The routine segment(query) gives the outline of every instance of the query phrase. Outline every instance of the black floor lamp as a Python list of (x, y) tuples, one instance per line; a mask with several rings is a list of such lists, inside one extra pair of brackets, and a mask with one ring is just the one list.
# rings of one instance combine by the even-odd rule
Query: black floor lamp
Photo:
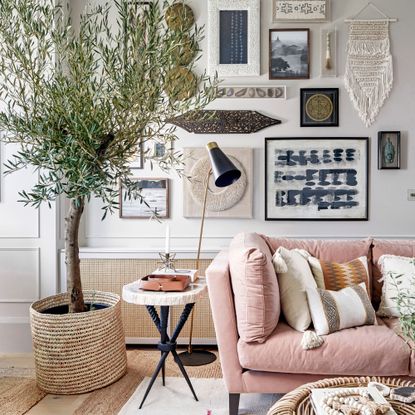
[[(203, 234), (205, 217), (210, 177), (213, 173), (216, 187), (227, 187), (239, 180), (241, 176), (241, 172), (218, 146), (216, 142), (211, 142), (206, 145), (208, 151), (211, 167), (206, 176), (204, 198), (202, 208), (201, 222), (197, 255), (196, 268), (199, 272), (201, 247)], [(215, 354), (205, 350), (193, 350), (192, 343), (194, 315), (194, 309), (193, 307), (190, 323), (190, 328), (189, 343), (187, 351), (179, 355), (182, 362), (185, 366), (199, 366), (208, 364), (213, 362), (216, 358)]]

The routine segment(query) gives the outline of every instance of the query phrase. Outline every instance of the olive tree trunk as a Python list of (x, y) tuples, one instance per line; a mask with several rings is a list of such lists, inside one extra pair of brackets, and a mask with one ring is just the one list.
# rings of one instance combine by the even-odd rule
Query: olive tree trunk
[(86, 309), (83, 296), (80, 270), (79, 247), (78, 239), (80, 222), (84, 207), (84, 199), (79, 199), (71, 201), (70, 207), (66, 218), (65, 219), (65, 258), (67, 277), (67, 287), (70, 297), (69, 312), (73, 313), (84, 312)]

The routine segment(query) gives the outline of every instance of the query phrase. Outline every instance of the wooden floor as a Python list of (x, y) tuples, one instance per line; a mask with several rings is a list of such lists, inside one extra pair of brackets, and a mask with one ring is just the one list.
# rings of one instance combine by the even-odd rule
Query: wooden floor
[[(26, 413), (26, 415), (73, 415), (74, 412), (80, 405), (90, 394), (77, 395), (73, 396), (51, 395), (49, 394), (39, 402), (39, 403)], [(32, 354), (0, 354), (0, 369), (6, 369), (12, 367), (24, 369), (34, 369), (34, 360)]]

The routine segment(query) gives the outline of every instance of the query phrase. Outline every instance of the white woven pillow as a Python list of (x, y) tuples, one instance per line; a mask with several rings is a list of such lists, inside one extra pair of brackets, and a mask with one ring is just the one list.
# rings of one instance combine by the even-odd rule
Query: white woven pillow
[(295, 330), (303, 332), (307, 330), (311, 323), (311, 318), (307, 303), (306, 288), (316, 288), (317, 286), (307, 260), (303, 252), (296, 250), (289, 250), (280, 246), (273, 257), (273, 264), (277, 274), (280, 291), (280, 296), (281, 308), (287, 322)]
[(367, 293), (365, 283), (345, 288), (338, 291), (333, 291), (316, 288), (311, 288), (307, 289), (307, 295), (309, 307), (315, 331), (319, 335), (326, 335), (343, 329), (365, 325), (372, 325), (376, 324), (376, 315)]
[[(384, 255), (379, 258), (379, 263), (382, 273), (382, 278), (383, 284), (381, 302), (378, 312), (379, 316), (394, 317), (399, 317), (400, 315), (398, 311), (396, 301), (394, 298), (397, 294), (397, 289), (395, 282), (400, 282), (399, 289), (415, 294), (415, 289), (414, 285), (415, 279), (415, 258), (406, 257), (391, 255)], [(415, 310), (407, 310), (406, 314), (414, 314)]]

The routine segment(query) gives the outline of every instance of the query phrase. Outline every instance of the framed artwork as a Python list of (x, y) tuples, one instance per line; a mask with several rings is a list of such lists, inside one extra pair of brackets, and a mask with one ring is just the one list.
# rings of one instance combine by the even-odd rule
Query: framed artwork
[(130, 201), (126, 196), (126, 190), (120, 183), (120, 218), (129, 219), (133, 219), (150, 218), (154, 216), (154, 212), (157, 212), (160, 218), (169, 218), (169, 179), (163, 178), (135, 178), (131, 180), (137, 181), (141, 190), (141, 193), (146, 203), (139, 200), (131, 199)]
[(265, 220), (287, 220), (298, 221), (311, 220), (364, 221), (368, 220), (368, 138), (334, 138), (266, 138), (265, 145), (265, 155), (266, 159), (265, 168)]
[[(206, 212), (206, 217), (211, 218), (253, 218), (253, 150), (249, 148), (223, 148), (223, 150), (230, 158), (242, 174), (240, 179), (233, 184), (225, 188), (219, 188), (215, 186), (213, 177), (210, 178)], [(209, 157), (205, 148), (195, 147), (197, 148), (185, 148), (183, 152), (183, 156), (185, 163), (184, 172), (184, 176), (190, 179), (183, 179), (183, 216), (189, 218), (200, 217), (203, 203), (206, 179), (210, 169), (210, 164)]]
[(302, 88), (300, 91), (300, 121), (301, 127), (339, 127), (339, 88)]
[(227, 99), (231, 98), (238, 99), (286, 99), (286, 86), (237, 86), (231, 85), (233, 86), (219, 86), (217, 93), (217, 99)]
[(209, 0), (208, 5), (208, 71), (211, 76), (217, 73), (219, 77), (242, 76), (260, 76), (260, 0)]
[(380, 131), (378, 134), (378, 169), (400, 169), (401, 159), (401, 135), (400, 131)]
[(137, 152), (134, 158), (130, 161), (129, 165), (130, 169), (143, 169), (144, 167), (144, 147), (142, 142), (141, 141), (137, 148)]
[(310, 79), (310, 29), (270, 29), (269, 34), (269, 79), (273, 80), (290, 79)]
[(273, 0), (273, 22), (298, 22), (317, 23), (326, 21), (330, 19), (330, 0)]

